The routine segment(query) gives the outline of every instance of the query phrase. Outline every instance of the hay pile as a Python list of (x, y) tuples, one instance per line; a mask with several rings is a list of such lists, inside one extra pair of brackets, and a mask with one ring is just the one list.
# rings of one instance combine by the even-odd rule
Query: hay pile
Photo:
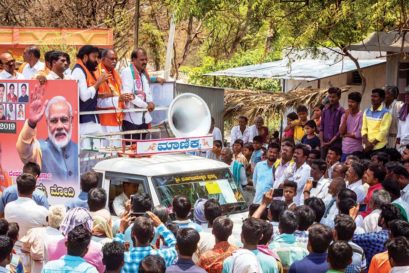
[[(238, 90), (226, 89), (224, 95), (224, 104), (225, 108), (224, 115), (224, 120), (230, 120), (241, 115), (247, 116), (251, 121), (258, 115), (266, 117), (271, 117), (276, 114), (283, 114), (287, 108), (296, 107), (299, 105), (305, 105), (311, 108), (317, 105), (321, 104), (322, 100), (326, 97), (328, 88), (323, 89), (305, 88), (292, 90), (287, 93), (274, 93), (266, 91)], [(341, 88), (342, 92), (348, 91), (350, 87)]]

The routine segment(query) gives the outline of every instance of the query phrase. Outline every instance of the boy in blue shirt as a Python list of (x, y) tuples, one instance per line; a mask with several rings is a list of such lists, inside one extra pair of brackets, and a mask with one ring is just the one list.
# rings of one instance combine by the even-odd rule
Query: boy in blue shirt
[(263, 139), (261, 136), (255, 136), (253, 139), (253, 143), (252, 143), (254, 150), (251, 157), (250, 161), (252, 168), (253, 171), (255, 167), (255, 166), (258, 162), (262, 161), (262, 157), (263, 153), (262, 149)]

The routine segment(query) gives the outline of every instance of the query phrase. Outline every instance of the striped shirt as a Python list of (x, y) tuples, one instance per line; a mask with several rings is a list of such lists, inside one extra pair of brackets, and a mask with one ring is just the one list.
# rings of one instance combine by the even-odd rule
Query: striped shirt
[[(176, 240), (173, 234), (162, 224), (157, 227), (158, 234), (163, 237), (165, 244), (167, 248), (154, 249), (150, 246), (142, 247), (132, 247), (129, 251), (125, 253), (124, 261), (125, 263), (122, 269), (122, 273), (137, 273), (140, 263), (146, 256), (151, 255), (158, 255), (162, 257), (165, 261), (167, 267), (171, 266), (177, 257), (177, 253), (175, 248)], [(114, 240), (119, 242), (124, 243), (124, 235), (117, 233)]]
[(372, 142), (376, 139), (378, 142), (372, 150), (377, 150), (385, 147), (388, 141), (389, 129), (391, 125), (392, 119), (391, 114), (387, 108), (382, 104), (378, 109), (374, 110), (372, 106), (365, 110), (362, 121), (362, 125), (361, 134), (363, 136), (367, 135), (369, 141)]

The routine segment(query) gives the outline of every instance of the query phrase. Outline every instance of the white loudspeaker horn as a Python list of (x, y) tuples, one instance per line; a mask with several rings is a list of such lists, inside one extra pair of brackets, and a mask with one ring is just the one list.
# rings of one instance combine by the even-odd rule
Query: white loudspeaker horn
[(188, 137), (195, 137), (208, 135), (211, 125), (211, 114), (206, 102), (202, 98), (195, 94), (189, 93), (185, 93), (177, 96), (171, 103), (168, 110), (168, 120), (170, 128), (174, 135), (179, 138)]

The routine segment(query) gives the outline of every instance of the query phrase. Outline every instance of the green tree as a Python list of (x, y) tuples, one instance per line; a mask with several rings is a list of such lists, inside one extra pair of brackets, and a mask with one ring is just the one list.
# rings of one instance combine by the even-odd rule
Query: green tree
[[(259, 62), (263, 62), (276, 60), (278, 58), (277, 54), (272, 54), (265, 57), (263, 55), (263, 48), (258, 48), (260, 49), (249, 50), (245, 52), (238, 52), (229, 59), (223, 60), (217, 60), (215, 57), (205, 56), (202, 61), (202, 65), (197, 67), (184, 67), (180, 70), (189, 76), (189, 82), (193, 84), (208, 86), (214, 86), (214, 78), (209, 76), (205, 76), (205, 74), (215, 71), (241, 66), (250, 65)], [(237, 78), (233, 77), (217, 77), (216, 82), (216, 86), (221, 87), (240, 89), (250, 89), (261, 90), (276, 91), (280, 90), (280, 85), (278, 80), (270, 79)]]
[(356, 65), (362, 79), (362, 92), (365, 92), (366, 82), (365, 76), (359, 65), (357, 59), (353, 57), (348, 49), (349, 45), (361, 41), (373, 31), (385, 31), (402, 28), (407, 22), (406, 14), (409, 7), (409, 1), (395, 0), (322, 0), (320, 1), (308, 1), (304, 4), (298, 3), (282, 3), (278, 6), (285, 14), (280, 22), (280, 27), (285, 35), (283, 35), (283, 43), (294, 49), (306, 49), (315, 54), (319, 54), (319, 48), (328, 48), (336, 52), (342, 57), (349, 57)]

